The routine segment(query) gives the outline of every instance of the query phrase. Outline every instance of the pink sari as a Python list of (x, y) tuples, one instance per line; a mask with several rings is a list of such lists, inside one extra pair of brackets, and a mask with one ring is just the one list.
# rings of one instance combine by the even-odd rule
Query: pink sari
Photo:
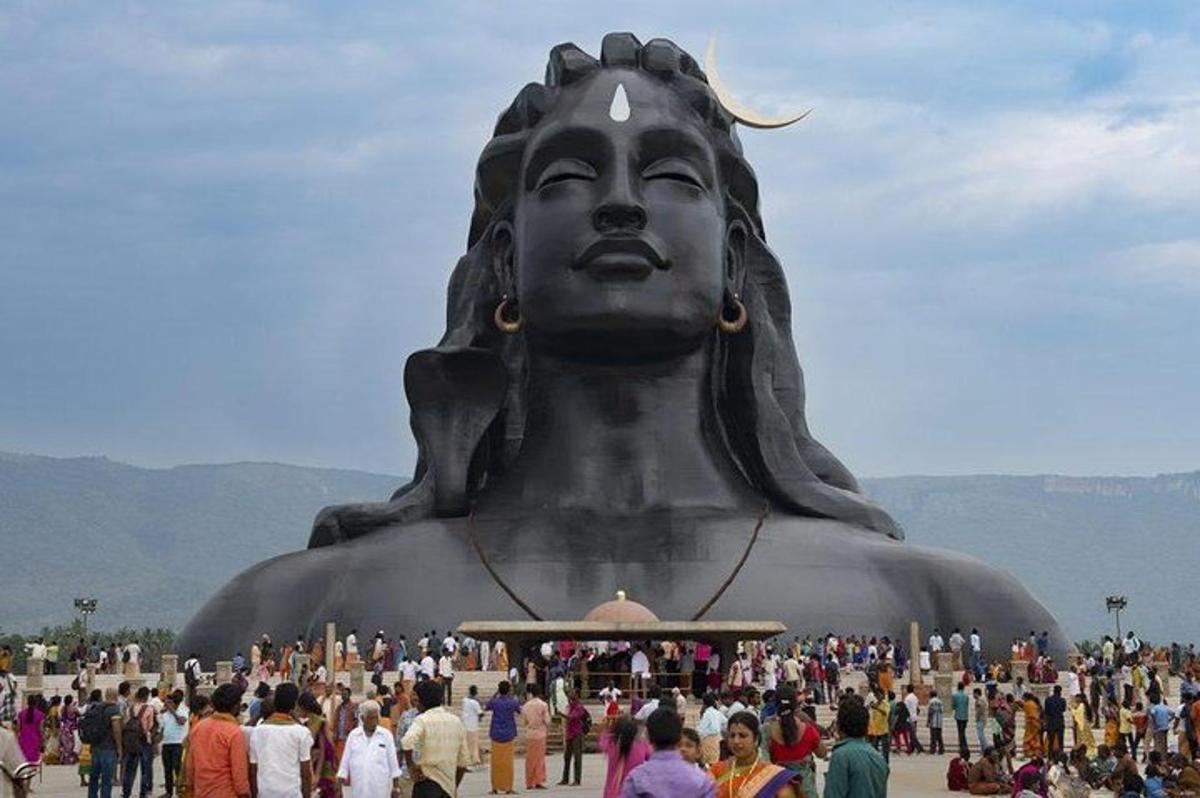
[(19, 727), (18, 742), (26, 761), (35, 762), (40, 759), (42, 742), (42, 728), (45, 717), (44, 713), (38, 709), (31, 710), (27, 708), (18, 714), (18, 723)]
[(618, 798), (626, 776), (631, 770), (649, 759), (653, 749), (650, 744), (639, 736), (634, 740), (627, 756), (621, 757), (617, 742), (608, 730), (604, 730), (600, 739), (600, 746), (607, 759), (607, 768), (602, 798)]

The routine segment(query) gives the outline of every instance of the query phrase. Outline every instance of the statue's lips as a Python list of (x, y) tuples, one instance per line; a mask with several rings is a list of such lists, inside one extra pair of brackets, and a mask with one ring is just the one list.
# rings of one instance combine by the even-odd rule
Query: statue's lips
[(587, 272), (593, 278), (602, 281), (645, 280), (655, 268), (666, 269), (665, 262), (652, 245), (640, 238), (625, 237), (621, 238), (603, 238), (588, 246), (576, 261), (573, 268)]

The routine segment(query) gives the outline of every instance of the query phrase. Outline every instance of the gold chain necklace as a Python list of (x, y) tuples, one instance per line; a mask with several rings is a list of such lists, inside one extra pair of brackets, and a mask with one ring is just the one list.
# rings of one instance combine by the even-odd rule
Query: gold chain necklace
[(739, 768), (736, 763), (736, 758), (733, 759), (733, 764), (731, 767), (731, 776), (729, 782), (730, 792), (728, 798), (737, 798), (740, 792), (740, 788), (745, 786), (745, 784), (753, 774), (759, 763), (759, 755), (757, 752), (754, 760), (746, 769), (742, 779), (741, 785), (737, 785), (737, 776)]

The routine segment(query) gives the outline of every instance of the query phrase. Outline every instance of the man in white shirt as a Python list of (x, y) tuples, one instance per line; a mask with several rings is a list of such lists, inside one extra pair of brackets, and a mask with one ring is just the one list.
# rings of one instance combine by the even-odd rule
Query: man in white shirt
[(448, 653), (452, 657), (456, 655), (459, 647), (459, 643), (453, 635), (448, 634), (442, 642), (442, 647), (443, 651)]
[(480, 721), (484, 713), (481, 705), (477, 699), (478, 689), (476, 685), (470, 685), (468, 695), (462, 700), (461, 720), (466, 733), (471, 766), (479, 766), (482, 762), (479, 744)]
[(420, 663), (420, 670), (423, 678), (427, 680), (433, 679), (436, 674), (436, 664), (433, 658), (430, 654), (426, 653)]
[(42, 638), (38, 637), (35, 642), (25, 644), (28, 658), (46, 660), (47, 648)]
[(402, 685), (406, 693), (411, 693), (412, 688), (416, 681), (417, 673), (417, 664), (406, 657), (401, 662), (398, 668), (400, 672)]
[(798, 689), (800, 685), (801, 673), (801, 666), (794, 653), (789, 653), (788, 658), (783, 662), (784, 678), (786, 683), (792, 687)]
[(924, 749), (917, 735), (918, 729), (918, 718), (920, 710), (920, 703), (912, 685), (908, 685), (904, 703), (908, 713), (908, 754), (924, 753)]
[(981, 668), (982, 662), (982, 650), (981, 637), (977, 628), (973, 628), (969, 637), (971, 652), (971, 658), (970, 667), (974, 672), (978, 673)]
[(939, 628), (935, 627), (929, 638), (928, 645), (930, 652), (935, 655), (941, 652), (944, 646), (944, 642)]
[(283, 682), (276, 688), (274, 698), (274, 713), (253, 728), (249, 739), (250, 781), (257, 785), (257, 798), (291, 798), (312, 795), (312, 770), (309, 764), (312, 736), (305, 726), (298, 723), (291, 715), (295, 708), (299, 695), (299, 688), (292, 682)]
[[(353, 798), (386, 798), (399, 792), (401, 771), (393, 736), (385, 729), (379, 728), (380, 705), (373, 700), (363, 701), (359, 708), (361, 724), (350, 732), (336, 776), (343, 788), (350, 787)], [(311, 794), (307, 791), (301, 794), (305, 796)]]
[(169, 798), (175, 794), (175, 776), (181, 772), (182, 760), (182, 750), (189, 726), (189, 710), (185, 703), (182, 691), (176, 690), (165, 698), (163, 708), (159, 714), (159, 721), (162, 732), (161, 749), (161, 756), (165, 782), (165, 796)]
[(125, 664), (124, 672), (127, 677), (137, 677), (140, 673), (140, 663), (141, 647), (135, 639), (127, 645), (122, 653)]
[(444, 704), (449, 705), (452, 701), (452, 687), (454, 679), (454, 672), (452, 656), (448, 653), (443, 653), (438, 662), (438, 676), (440, 677), (444, 692)]
[(965, 669), (967, 664), (962, 655), (962, 650), (966, 641), (961, 633), (960, 629), (955, 627), (948, 641), (949, 650), (953, 654), (955, 663), (954, 667), (957, 669)]
[(652, 712), (659, 708), (661, 691), (657, 684), (651, 684), (648, 691), (648, 700), (642, 706), (636, 714), (635, 719), (644, 722)]
[(347, 663), (355, 662), (359, 659), (359, 654), (357, 640), (357, 630), (353, 628), (346, 638), (345, 645), (345, 652)]

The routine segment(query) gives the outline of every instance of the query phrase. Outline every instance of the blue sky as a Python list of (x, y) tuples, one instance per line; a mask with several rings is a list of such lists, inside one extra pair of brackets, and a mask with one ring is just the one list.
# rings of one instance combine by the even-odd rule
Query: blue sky
[(570, 40), (593, 52), (608, 29), (670, 37), (699, 57), (710, 34), (720, 35), (723, 80), (747, 103), (770, 113), (814, 106), (810, 119), (784, 131), (743, 133), (743, 143), (759, 174), (769, 242), (787, 267), (814, 431), (859, 474), (1034, 472), (1144, 474), (1200, 468), (1200, 6), (1193, 3), (545, 3), (9, 2), (0, 12), (0, 449), (61, 455), (98, 454), (149, 465), (253, 459), (404, 472), (414, 459), (401, 383), (403, 360), (441, 335), (446, 277), (465, 244), (474, 163), (498, 113), (525, 82), (540, 79), (549, 47)]

